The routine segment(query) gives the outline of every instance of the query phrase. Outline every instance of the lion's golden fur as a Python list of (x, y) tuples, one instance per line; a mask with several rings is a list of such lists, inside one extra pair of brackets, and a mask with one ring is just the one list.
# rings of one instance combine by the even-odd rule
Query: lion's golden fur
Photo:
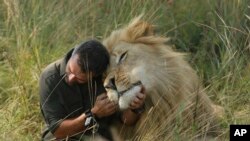
[[(213, 104), (209, 98), (205, 93), (203, 88), (195, 72), (188, 63), (184, 59), (184, 54), (176, 52), (169, 46), (165, 44), (168, 38), (154, 35), (154, 26), (146, 22), (141, 20), (141, 17), (137, 17), (127, 26), (121, 29), (112, 32), (112, 34), (103, 41), (111, 56), (111, 62), (110, 67), (107, 73), (106, 83), (112, 78), (114, 78), (117, 89), (125, 89), (134, 82), (140, 80), (146, 89), (146, 110), (142, 115), (135, 128), (131, 128), (124, 126), (121, 127), (122, 131), (118, 132), (122, 135), (133, 140), (172, 140), (176, 139), (185, 140), (192, 140), (198, 136), (201, 138), (205, 137), (211, 133), (216, 131), (215, 128), (217, 125), (217, 118), (213, 108)], [(119, 57), (124, 51), (127, 51), (127, 57), (125, 61), (121, 63), (118, 63)]]

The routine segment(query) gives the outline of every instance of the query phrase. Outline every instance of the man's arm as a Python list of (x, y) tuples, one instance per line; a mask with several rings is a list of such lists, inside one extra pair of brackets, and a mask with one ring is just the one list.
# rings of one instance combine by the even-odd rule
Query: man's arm
[(86, 119), (86, 116), (83, 112), (83, 114), (76, 118), (72, 119), (67, 119), (62, 122), (59, 126), (54, 133), (54, 135), (57, 139), (61, 139), (66, 137), (69, 136), (76, 134), (84, 130), (85, 129), (84, 124), (84, 123)]
[(144, 108), (144, 103), (146, 96), (145, 92), (145, 88), (143, 87), (142, 86), (141, 92), (136, 95), (135, 99), (131, 102), (130, 107), (130, 108), (124, 111), (123, 112), (121, 118), (124, 124), (125, 123), (127, 125), (133, 125), (137, 122), (140, 117), (141, 113)]
[(126, 109), (128, 110), (123, 111), (122, 116), (123, 117), (121, 117), (124, 124), (129, 125), (133, 125), (137, 122), (140, 117), (140, 114), (137, 114), (131, 111), (131, 109)]
[[(69, 136), (76, 134), (84, 130), (85, 130), (84, 124), (87, 117), (84, 112), (83, 114), (78, 117), (77, 118), (64, 120), (56, 130), (54, 134), (55, 137), (60, 139)], [(110, 101), (106, 95), (107, 94), (102, 94), (97, 97), (94, 107), (91, 110), (92, 114), (97, 117), (100, 118), (111, 115), (112, 114), (117, 111), (117, 105)]]

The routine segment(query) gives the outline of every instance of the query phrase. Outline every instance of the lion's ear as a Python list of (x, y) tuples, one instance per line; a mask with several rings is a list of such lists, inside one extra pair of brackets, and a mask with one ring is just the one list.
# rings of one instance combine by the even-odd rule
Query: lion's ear
[(128, 26), (123, 30), (125, 30), (126, 38), (131, 41), (134, 41), (141, 37), (143, 37), (152, 36), (154, 33), (154, 26), (142, 20), (141, 20), (143, 15), (141, 15), (132, 20)]

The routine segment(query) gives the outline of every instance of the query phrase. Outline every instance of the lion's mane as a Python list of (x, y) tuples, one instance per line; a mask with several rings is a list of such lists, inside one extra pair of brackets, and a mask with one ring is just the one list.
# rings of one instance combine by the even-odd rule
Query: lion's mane
[[(103, 42), (111, 55), (111, 63), (105, 82), (109, 82), (111, 78), (114, 78), (115, 84), (118, 88), (126, 88), (133, 82), (140, 80), (146, 89), (146, 110), (142, 115), (136, 126), (131, 128), (121, 125), (119, 134), (123, 135), (133, 140), (173, 140), (177, 139), (184, 140), (193, 140), (197, 137), (205, 137), (216, 132), (217, 118), (213, 108), (214, 106), (210, 99), (205, 93), (196, 73), (191, 67), (185, 59), (185, 54), (174, 51), (170, 46), (166, 45), (168, 38), (160, 36), (154, 35), (154, 26), (142, 20), (141, 17), (137, 17), (126, 27), (113, 31), (110, 36), (106, 38)], [(128, 52), (127, 60), (120, 64), (116, 62), (118, 54), (124, 50)]]

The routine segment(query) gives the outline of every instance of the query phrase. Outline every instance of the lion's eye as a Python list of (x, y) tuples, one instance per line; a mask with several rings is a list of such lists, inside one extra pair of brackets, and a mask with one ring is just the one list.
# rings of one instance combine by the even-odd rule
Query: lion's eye
[(127, 51), (121, 54), (118, 62), (117, 63), (119, 64), (125, 60), (127, 56)]

